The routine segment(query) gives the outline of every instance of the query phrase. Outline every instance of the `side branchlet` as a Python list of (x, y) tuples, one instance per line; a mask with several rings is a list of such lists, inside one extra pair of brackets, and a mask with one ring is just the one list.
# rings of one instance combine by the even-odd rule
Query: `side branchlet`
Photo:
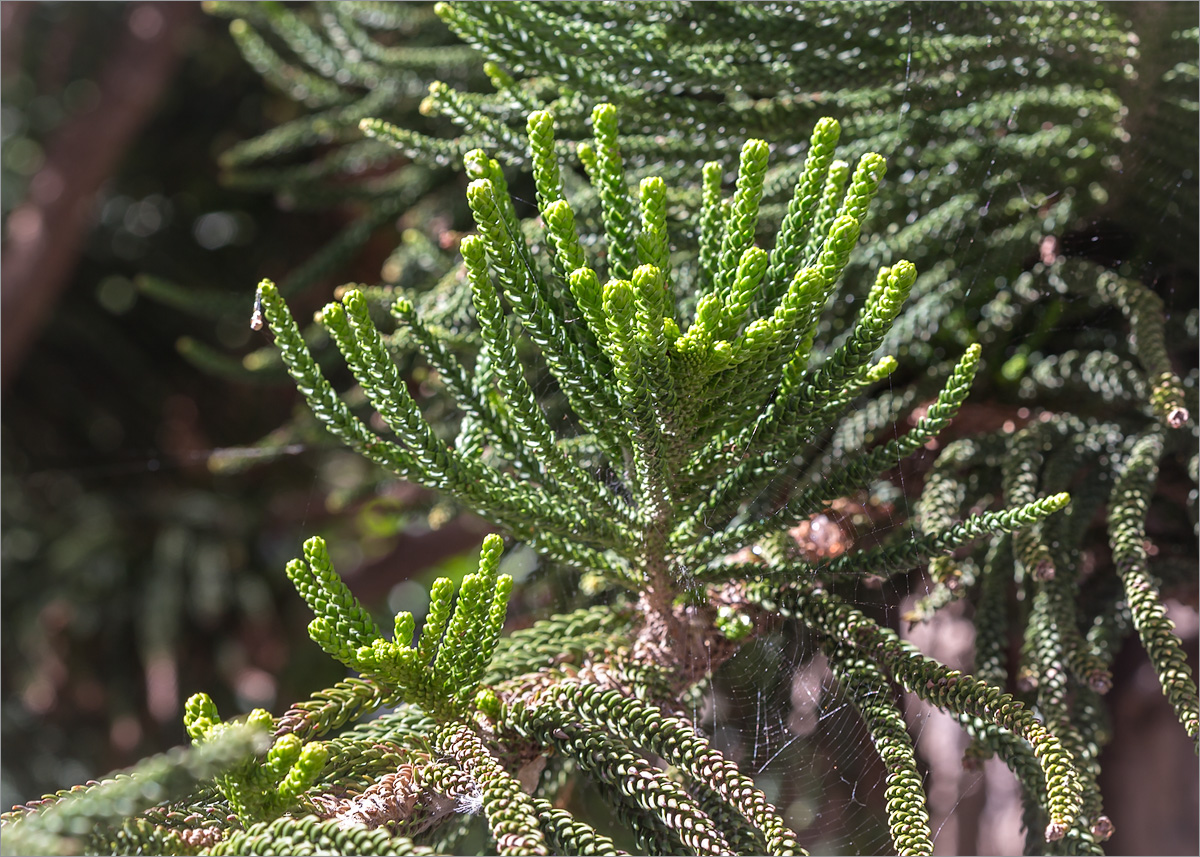
[[(274, 741), (263, 760), (251, 760), (216, 778), (218, 786), (243, 825), (272, 819), (297, 806), (302, 796), (314, 784), (329, 756), (327, 747), (319, 742), (306, 743), (295, 734), (286, 734)], [(229, 729), (245, 727), (223, 722), (220, 718), (216, 706), (207, 694), (199, 693), (189, 698), (185, 707), (184, 724), (195, 745), (215, 739)], [(246, 726), (266, 732), (274, 727), (272, 716), (263, 709), (255, 709), (246, 718)]]
[(484, 540), (478, 571), (465, 577), (455, 601), (453, 582), (441, 577), (432, 585), (430, 607), (419, 638), (414, 646), (415, 621), (411, 612), (396, 613), (392, 640), (385, 639), (368, 614), (333, 569), (323, 540), (315, 537), (305, 543), (304, 560), (295, 560), (287, 566), (289, 577), (316, 615), (309, 627), (310, 635), (327, 653), (442, 721), (463, 717), (474, 700), (500, 636), (512, 587), (512, 577), (497, 573), (504, 540), (492, 534)]

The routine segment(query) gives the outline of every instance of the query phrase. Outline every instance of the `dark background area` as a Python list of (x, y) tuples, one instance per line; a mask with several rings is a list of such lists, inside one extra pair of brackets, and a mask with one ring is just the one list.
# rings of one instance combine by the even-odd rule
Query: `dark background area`
[[(405, 505), (354, 500), (345, 511), (330, 501), (366, 467), (351, 455), (314, 447), (240, 472), (214, 473), (208, 462), (213, 451), (254, 443), (293, 415), (298, 399), (290, 386), (243, 383), (203, 372), (180, 355), (179, 340), (189, 336), (239, 354), (263, 344), (248, 327), (255, 282), (264, 277), (281, 279), (350, 218), (344, 209), (318, 214), (283, 210), (269, 194), (233, 190), (221, 183), (219, 153), (298, 114), (295, 102), (270, 90), (241, 57), (224, 22), (191, 3), (3, 3), (2, 9), (3, 323), (0, 507), (3, 568), (0, 616), (0, 801), (6, 806), (103, 774), (184, 740), (180, 707), (189, 694), (210, 692), (223, 712), (282, 707), (340, 677), (340, 669), (307, 641), (307, 614), (281, 572), (304, 538), (329, 526), (345, 526), (365, 544), (349, 565), (365, 569), (356, 589), (382, 599), (407, 577), (478, 545), (478, 531), (456, 523), (437, 533), (370, 522), (403, 518)], [(1132, 640), (1116, 664), (1112, 744), (1104, 760), (1104, 788), (1119, 823), (1112, 853), (1194, 853), (1197, 837), (1196, 757), (1163, 699), (1144, 656)], [(198, 288), (219, 288), (246, 306), (239, 324), (199, 317), (145, 298), (135, 280), (146, 273)], [(298, 303), (305, 312), (320, 304), (340, 281), (372, 281), (397, 232), (393, 230), (348, 269), (317, 284)], [(1165, 292), (1195, 293), (1195, 248), (1174, 246), (1161, 274)], [(1116, 218), (1077, 238), (1119, 254), (1132, 226)], [(1195, 603), (1176, 603), (1174, 616), (1196, 667)], [(1130, 185), (1157, 177), (1153, 158), (1131, 165)], [(1126, 745), (1121, 735), (1137, 732), (1143, 740)]]

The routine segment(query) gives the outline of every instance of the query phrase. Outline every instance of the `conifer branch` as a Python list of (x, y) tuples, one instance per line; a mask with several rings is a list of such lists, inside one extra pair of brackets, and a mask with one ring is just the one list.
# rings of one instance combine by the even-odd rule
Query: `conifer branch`
[(1046, 782), (1037, 758), (1028, 743), (1012, 733), (973, 715), (961, 715), (958, 721), (972, 738), (976, 749), (972, 755), (970, 747), (963, 764), (977, 764), (977, 756), (997, 755), (1015, 775), (1022, 789), (1023, 820), (1026, 831), (1026, 851), (1046, 850), (1042, 832), (1047, 824), (1046, 801)]
[(1104, 300), (1118, 307), (1128, 320), (1132, 328), (1130, 341), (1136, 356), (1143, 366), (1150, 391), (1150, 406), (1166, 427), (1174, 429), (1184, 426), (1191, 418), (1184, 402), (1184, 393), (1181, 381), (1172, 368), (1165, 344), (1163, 330), (1163, 301), (1159, 296), (1141, 284), (1108, 271), (1100, 271), (1091, 265), (1065, 268), (1064, 273), (1078, 273), (1081, 279), (1095, 277), (1094, 285), (1089, 288), (1081, 288), (1078, 282), (1072, 285), (1082, 291), (1092, 291)]
[(1009, 626), (1007, 582), (1011, 575), (1012, 553), (1012, 540), (1006, 534), (992, 542), (986, 551), (980, 574), (980, 594), (976, 613), (980, 618), (976, 635), (973, 673), (977, 678), (996, 686), (1005, 686), (1007, 682), (1008, 640)]
[(291, 561), (286, 568), (287, 576), (316, 617), (310, 624), (309, 631), (314, 640), (330, 655), (348, 666), (356, 665), (358, 648), (370, 645), (382, 635), (370, 613), (363, 608), (333, 568), (323, 540), (315, 537), (305, 542), (304, 558)]
[(226, 855), (291, 855), (309, 853), (337, 855), (431, 855), (435, 853), (432, 849), (416, 845), (408, 837), (391, 835), (383, 828), (343, 827), (340, 821), (309, 815), (300, 817), (283, 816), (272, 821), (259, 822), (220, 841), (208, 852), (216, 857)]
[[(265, 759), (248, 761), (217, 777), (217, 784), (234, 812), (243, 825), (276, 817), (297, 805), (302, 795), (313, 785), (328, 759), (328, 748), (320, 743), (304, 743), (297, 735), (285, 734), (276, 739), (266, 752)], [(185, 727), (194, 744), (215, 739), (229, 730), (244, 727), (223, 723), (220, 719), (215, 705), (206, 694), (198, 693), (189, 698), (185, 707)], [(247, 717), (247, 725), (267, 732), (273, 725), (270, 713), (257, 708)]]
[[(1097, 479), (1094, 491), (1088, 491), (1086, 483), (1075, 489), (1071, 513), (1056, 520), (1058, 532), (1051, 535), (1043, 522), (1038, 531), (1024, 530), (1017, 534), (1014, 543), (1024, 570), (1032, 570), (1038, 592), (1029, 626), (1031, 632), (1044, 632), (1054, 636), (1053, 642), (1041, 642), (1061, 653), (1073, 674), (1094, 691), (1104, 693), (1111, 687), (1112, 679), (1108, 666), (1086, 641), (1079, 630), (1073, 593), (1076, 583), (1074, 563), (1070, 561), (1064, 568), (1054, 561), (1050, 543), (1057, 544), (1059, 556), (1066, 552), (1066, 545), (1076, 541), (1065, 531), (1068, 522), (1090, 520), (1097, 505), (1105, 499), (1101, 482)], [(1009, 499), (1020, 499), (1041, 485), (1048, 488), (1065, 484), (1085, 461), (1116, 454), (1121, 431), (1116, 424), (1087, 422), (1068, 416), (1059, 416), (1034, 423), (1009, 438), (1010, 454), (1000, 466)], [(1062, 440), (1053, 446), (1058, 450), (1040, 476), (1037, 472), (1042, 463), (1042, 449), (1049, 449), (1056, 438)], [(1059, 675), (1053, 663), (1057, 657), (1043, 651), (1038, 669)], [(1081, 489), (1084, 497), (1091, 496), (1093, 503), (1080, 503)], [(1055, 479), (1055, 469), (1063, 473), (1063, 478)]]
[[(664, 291), (671, 281), (669, 236), (667, 231), (666, 186), (662, 178), (656, 176), (643, 179), (639, 186), (640, 229), (636, 239), (638, 262), (642, 265), (655, 267), (660, 273)], [(670, 308), (665, 300), (656, 301), (660, 317)]]
[(722, 165), (718, 162), (712, 161), (704, 164), (702, 171), (702, 189), (701, 206), (698, 216), (698, 261), (700, 273), (696, 291), (700, 295), (707, 295), (715, 285), (713, 277), (717, 269), (717, 259), (723, 242), (726, 225), (721, 197)]
[[(324, 743), (329, 753), (328, 759), (320, 776), (320, 784), (336, 784), (335, 789), (366, 792), (384, 776), (395, 773), (403, 766), (410, 766), (417, 755), (405, 747), (377, 737), (365, 740), (354, 736), (348, 731)], [(315, 805), (319, 802), (319, 796), (309, 795), (309, 802)], [(399, 730), (391, 729), (388, 734), (388, 738), (396, 738)], [(313, 791), (320, 791), (322, 785), (318, 785)]]
[(499, 855), (545, 855), (550, 853), (538, 821), (537, 809), (532, 800), (524, 794), (518, 781), (505, 771), (470, 727), (460, 723), (452, 723), (438, 732), (436, 738), (436, 747), (441, 754), (454, 759), (461, 769), (477, 782), (482, 790), (483, 806)]
[[(720, 249), (715, 261), (714, 286), (712, 293), (727, 305), (738, 266), (743, 254), (750, 249), (754, 241), (768, 158), (768, 146), (764, 140), (749, 140), (743, 146), (740, 155), (736, 186), (730, 209), (725, 219)], [(720, 334), (724, 324), (713, 331), (714, 338), (726, 338)]]
[[(620, 403), (625, 413), (633, 470), (629, 482), (639, 509), (641, 537), (638, 554), (640, 577), (665, 599), (665, 570), (663, 542), (672, 507), (671, 493), (668, 482), (669, 455), (654, 405), (653, 392), (657, 386), (660, 396), (670, 395), (663, 388), (669, 381), (662, 371), (665, 360), (665, 353), (646, 352), (648, 344), (638, 334), (638, 292), (656, 288), (657, 270), (640, 269), (639, 287), (624, 280), (610, 280), (603, 290), (603, 303), (608, 329), (605, 345), (614, 369)], [(649, 379), (654, 369), (658, 369), (656, 384)], [(641, 315), (645, 321), (645, 299)]]
[[(502, 404), (478, 389), (454, 355), (417, 315), (413, 304), (407, 298), (398, 298), (392, 306), (392, 313), (407, 327), (425, 357), (439, 374), (439, 378), (471, 423), (473, 430), (501, 447), (504, 455), (512, 461), (519, 474), (533, 479), (541, 470), (524, 444), (512, 442), (516, 432), (510, 425), (508, 413)], [(480, 381), (491, 377), (491, 373), (479, 372), (475, 380)]]
[(709, 818), (680, 787), (602, 729), (569, 719), (555, 704), (540, 704), (513, 712), (513, 725), (523, 733), (555, 746), (575, 760), (606, 786), (616, 791), (631, 808), (636, 807), (651, 815), (670, 837), (692, 854), (729, 854), (730, 849), (722, 834), (713, 826)]
[(492, 354), (494, 376), (512, 417), (512, 445), (521, 448), (540, 464), (535, 473), (549, 477), (550, 487), (558, 489), (559, 502), (574, 502), (573, 498), (580, 495), (588, 501), (590, 507), (580, 508), (573, 513), (581, 519), (601, 515), (628, 520), (628, 512), (610, 492), (603, 492), (597, 482), (566, 457), (535, 398), (518, 361), (515, 344), (510, 340), (508, 328), (499, 299), (487, 278), (486, 268), (481, 268), (482, 248), (477, 238), (468, 235), (459, 245), (467, 266), (477, 318)]
[(632, 277), (635, 261), (634, 216), (617, 136), (616, 109), (610, 104), (600, 104), (592, 112), (595, 139), (595, 165), (588, 170), (599, 195), (608, 251), (607, 270), (610, 280), (627, 280)]
[(796, 184), (770, 257), (770, 265), (757, 308), (760, 312), (776, 304), (794, 275), (797, 268), (804, 260), (802, 251), (811, 235), (819, 234), (818, 206), (822, 199), (819, 190), (825, 177), (830, 174), (833, 155), (840, 136), (840, 124), (830, 118), (822, 118), (814, 127), (805, 159), (802, 176)]
[(385, 143), (417, 162), (440, 167), (460, 162), (467, 153), (475, 148), (474, 141), (459, 138), (448, 140), (437, 138), (411, 131), (375, 117), (369, 117), (359, 120), (358, 127), (361, 133), (369, 138)]
[[(1039, 499), (1026, 505), (972, 515), (942, 531), (900, 539), (884, 546), (853, 552), (825, 563), (791, 562), (778, 566), (796, 578), (818, 577), (830, 581), (847, 574), (862, 574), (895, 576), (915, 567), (925, 559), (952, 551), (973, 540), (988, 535), (1006, 535), (1064, 509), (1070, 501), (1070, 495), (1062, 493)], [(695, 580), (707, 583), (761, 574), (761, 567), (754, 564), (735, 563), (724, 565), (714, 565), (694, 573)]]
[(805, 854), (778, 814), (758, 788), (689, 724), (680, 718), (667, 716), (645, 702), (621, 696), (616, 690), (601, 691), (591, 685), (562, 682), (538, 698), (537, 705), (549, 704), (601, 726), (610, 733), (647, 750), (682, 770), (690, 779), (709, 788), (745, 819), (762, 840), (768, 854)]
[(431, 732), (437, 722), (427, 713), (415, 705), (399, 704), (392, 711), (383, 713), (371, 721), (362, 721), (343, 732), (341, 737), (351, 740), (359, 740), (375, 742), (393, 739), (407, 742), (408, 738), (424, 737)]
[(276, 345), (289, 372), (317, 418), (336, 436), (356, 451), (402, 477), (410, 474), (413, 464), (410, 455), (400, 447), (378, 437), (353, 415), (327, 381), (314, 360), (296, 324), (273, 283), (265, 279), (258, 287), (266, 322), (275, 336)]
[(1163, 451), (1164, 439), (1161, 430), (1151, 429), (1140, 435), (1117, 472), (1110, 499), (1110, 543), (1117, 572), (1121, 579), (1135, 628), (1157, 673), (1164, 692), (1193, 743), (1200, 740), (1199, 692), (1189, 669), (1179, 638), (1173, 633), (1173, 624), (1167, 619), (1157, 586), (1150, 574), (1145, 543), (1145, 519)]
[(910, 738), (901, 713), (892, 698), (892, 691), (881, 671), (869, 660), (861, 657), (852, 648), (830, 643), (826, 648), (835, 675), (863, 718), (877, 751), (888, 770), (885, 793), (889, 823), (893, 844), (898, 854), (932, 854), (933, 846), (924, 789)]
[(483, 134), (498, 141), (508, 152), (521, 153), (527, 149), (526, 140), (503, 123), (481, 110), (477, 98), (460, 92), (438, 80), (429, 85), (428, 95), (421, 105), (421, 113), (437, 113), (447, 117), (466, 132), (476, 134)]
[[(537, 277), (532, 262), (522, 256), (529, 251), (515, 224), (508, 224), (499, 203), (501, 197), (494, 183), (493, 178), (474, 180), (468, 188), (468, 199), (487, 253), (488, 264), (495, 273), (514, 312), (524, 325), (529, 336), (539, 348), (575, 411), (586, 425), (596, 425), (609, 403), (600, 374), (604, 365), (584, 360), (578, 343), (572, 340), (563, 319), (574, 316), (562, 312), (546, 287)], [(499, 174), (498, 166), (491, 172)]]
[(1072, 723), (1069, 701), (1068, 672), (1066, 668), (1064, 642), (1052, 615), (1047, 591), (1043, 588), (1035, 598), (1026, 630), (1025, 648), (1036, 665), (1037, 711), (1071, 754), (1079, 775), (1083, 798), (1080, 815), (1063, 837), (1074, 846), (1081, 839), (1090, 839), (1091, 820), (1101, 812), (1097, 779), (1098, 769), (1094, 757), (1095, 744), (1086, 743)]
[(528, 628), (515, 631), (499, 640), (491, 665), (483, 680), (489, 684), (552, 665), (567, 664), (581, 665), (592, 654), (600, 655), (617, 649), (622, 641), (628, 640), (628, 616), (607, 607), (581, 609), (540, 621)]
[(880, 627), (853, 607), (814, 587), (798, 584), (774, 591), (765, 583), (752, 588), (751, 598), (768, 609), (775, 609), (786, 615), (800, 616), (830, 637), (853, 646), (890, 671), (906, 690), (953, 713), (974, 715), (1008, 731), (1028, 742), (1037, 758), (1045, 779), (1050, 822), (1045, 831), (1045, 840), (1052, 842), (1062, 838), (1078, 816), (1082, 802), (1082, 791), (1077, 770), (1070, 754), (1053, 734), (1010, 695), (975, 678), (950, 669), (920, 653), (913, 645), (899, 639), (893, 631)]
[[(890, 442), (869, 452), (848, 457), (839, 468), (825, 475), (822, 483), (800, 491), (776, 512), (751, 522), (732, 527), (697, 540), (685, 553), (692, 562), (703, 563), (722, 553), (728, 553), (772, 530), (784, 529), (818, 511), (822, 504), (836, 497), (845, 495), (860, 487), (872, 476), (921, 447), (947, 425), (968, 393), (982, 352), (978, 346), (972, 346), (959, 363), (936, 401), (911, 431), (901, 438)], [(691, 534), (696, 531), (708, 509), (703, 505), (697, 514), (676, 532)]]
[[(532, 528), (527, 517), (519, 513), (514, 503), (516, 484), (508, 475), (491, 470), (447, 447), (428, 424), (399, 377), (398, 371), (369, 315), (369, 309), (360, 292), (352, 289), (343, 296), (343, 304), (329, 304), (323, 312), (322, 318), (373, 405), (414, 456), (413, 468), (423, 483), (458, 496), (467, 503), (500, 519), (515, 532), (529, 538)], [(546, 526), (563, 534), (580, 533), (580, 513), (570, 508), (564, 509), (552, 502), (541, 489), (528, 487), (542, 497), (541, 507), (547, 516)], [(619, 544), (612, 527), (605, 519), (591, 517), (585, 531), (609, 547)], [(310, 358), (284, 355), (305, 370), (319, 373)], [(318, 398), (313, 412), (328, 424), (328, 410)], [(322, 378), (318, 389), (332, 391)], [(268, 312), (268, 322), (275, 324)]]
[(465, 576), (452, 612), (454, 586), (447, 578), (440, 578), (432, 585), (429, 611), (418, 643), (412, 646), (416, 623), (411, 613), (401, 612), (395, 616), (393, 640), (385, 640), (376, 625), (331, 567), (323, 540), (314, 537), (305, 544), (305, 561), (296, 560), (288, 565), (288, 575), (317, 616), (309, 625), (310, 635), (326, 652), (352, 668), (363, 672), (407, 701), (419, 706), (437, 720), (450, 720), (463, 714), (472, 700), (498, 642), (513, 579), (497, 572), (503, 541), (492, 534), (483, 541), (478, 572)]
[(589, 825), (575, 818), (566, 810), (555, 808), (547, 800), (536, 798), (532, 800), (542, 829), (552, 853), (561, 854), (586, 854), (601, 857), (616, 857), (629, 854), (616, 847), (611, 838), (597, 831)]
[[(180, 748), (145, 760), (126, 773), (70, 791), (48, 805), (16, 816), (6, 815), (4, 828), (5, 850), (10, 853), (78, 854), (83, 837), (98, 835), (119, 826), (120, 822), (158, 803), (183, 797), (200, 783), (244, 764), (247, 758), (263, 751), (267, 742), (266, 734), (260, 723), (227, 727), (187, 749)], [(183, 853), (185, 844), (176, 837), (165, 835), (159, 842)]]

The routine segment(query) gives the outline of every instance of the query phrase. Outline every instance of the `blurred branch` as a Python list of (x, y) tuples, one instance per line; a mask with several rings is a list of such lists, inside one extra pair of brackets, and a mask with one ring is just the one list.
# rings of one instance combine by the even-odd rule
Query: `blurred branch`
[[(95, 195), (117, 164), (168, 84), (179, 58), (181, 37), (186, 26), (200, 11), (193, 3), (141, 3), (131, 6), (122, 38), (115, 44), (98, 78), (99, 96), (92, 107), (66, 120), (47, 143), (45, 164), (31, 180), (28, 197), (9, 214), (4, 237), (0, 292), (3, 342), (0, 351), (0, 381), (6, 391), (74, 268), (95, 209)], [(17, 13), (5, 7), (5, 18)]]
[(8, 1), (0, 4), (0, 76), (9, 79), (20, 67), (25, 29), (33, 8), (31, 4)]

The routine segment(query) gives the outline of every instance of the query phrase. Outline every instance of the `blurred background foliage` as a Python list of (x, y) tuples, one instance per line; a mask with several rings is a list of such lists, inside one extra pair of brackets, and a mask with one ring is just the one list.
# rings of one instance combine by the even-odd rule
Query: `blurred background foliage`
[[(377, 11), (395, 39), (380, 50), (408, 48), (413, 73), (378, 87), (367, 77), (324, 87), (297, 62), (278, 75), (279, 57), (305, 52), (266, 37), (282, 9), (311, 11), (306, 4), (211, 3), (209, 16), (193, 3), (3, 3), (1, 201), (4, 217), (2, 491), (3, 603), (0, 609), (1, 801), (7, 806), (126, 765), (182, 740), (180, 703), (202, 689), (224, 710), (282, 706), (342, 677), (307, 639), (305, 613), (280, 571), (305, 536), (325, 533), (356, 595), (384, 610), (415, 610), (436, 573), (462, 574), (461, 554), (476, 549), (483, 526), (437, 506), (419, 489), (387, 480), (329, 440), (301, 408), (264, 342), (248, 329), (253, 284), (265, 276), (281, 282), (300, 318), (323, 304), (339, 283), (430, 284), (452, 268), (454, 237), (469, 224), (457, 158), (417, 157), (351, 131), (359, 115), (379, 116), (427, 140), (452, 140), (461, 133), (449, 119), (421, 106), (433, 79), (473, 94), (492, 90), (480, 57), (456, 39), (425, 4), (387, 4)], [(1145, 142), (1092, 220), (1059, 250), (1100, 261), (1136, 256), (1142, 278), (1159, 282), (1178, 336), (1195, 338), (1195, 176), (1180, 184), (1178, 170), (1197, 148), (1192, 111), (1141, 109), (1129, 132)], [(726, 739), (738, 742), (736, 722), (758, 716), (764, 695), (789, 700), (800, 721), (805, 718), (794, 640), (783, 639), (732, 663), (727, 673)], [(1150, 729), (1163, 708), (1158, 687), (1138, 685), (1147, 664), (1131, 653), (1118, 663), (1113, 753), (1125, 752), (1121, 729)], [(1192, 776), (1166, 789), (1177, 802), (1157, 809), (1192, 822), (1159, 843), (1196, 841)], [(1195, 658), (1195, 587), (1184, 587), (1172, 613)], [(563, 597), (550, 579), (519, 591), (528, 608)], [(474, 103), (510, 121), (524, 111), (500, 94)], [(1179, 75), (1165, 103), (1194, 98), (1195, 76)], [(426, 301), (453, 315), (452, 283), (443, 280)], [(1130, 758), (1129, 801), (1155, 767)], [(808, 741), (789, 746), (793, 765), (808, 765), (819, 756)], [(1164, 220), (1191, 228), (1173, 239), (1145, 241)], [(1170, 767), (1179, 748), (1165, 741), (1150, 751)], [(824, 748), (850, 766), (855, 740)], [(1103, 769), (1114, 790), (1126, 779), (1119, 759)], [(758, 676), (767, 654), (790, 667)], [(1139, 191), (1178, 185), (1184, 193), (1164, 198)], [(528, 573), (534, 563), (519, 554), (508, 571)], [(552, 92), (544, 80), (527, 86), (529, 98)], [(1152, 61), (1164, 55), (1152, 41), (1140, 49)], [(1142, 78), (1171, 83), (1165, 67)], [(412, 365), (409, 377), (420, 390), (422, 366)], [(514, 173), (517, 195), (534, 196)], [(1144, 31), (1166, 40), (1170, 26)], [(990, 403), (972, 401), (983, 421)]]
[[(177, 356), (175, 341), (197, 321), (140, 298), (133, 279), (145, 270), (229, 281), (251, 278), (256, 266), (288, 267), (297, 237), (324, 226), (312, 218), (270, 219), (271, 201), (220, 186), (214, 155), (244, 135), (261, 131), (287, 102), (270, 97), (222, 32), (193, 7), (15, 3), (3, 5), (4, 406), (3, 411), (3, 799), (7, 803), (44, 792), (56, 782), (90, 777), (178, 740), (179, 702), (190, 688), (211, 682), (244, 700), (274, 697), (273, 678), (289, 654), (273, 642), (282, 621), (271, 576), (252, 572), (271, 538), (270, 520), (286, 521), (307, 504), (307, 487), (282, 468), (265, 479), (213, 482), (205, 470), (204, 451), (278, 423), (288, 412), (288, 399), (227, 385), (218, 389)], [(157, 76), (157, 91), (134, 101), (113, 90), (130, 76)], [(117, 111), (130, 130), (120, 139), (93, 133), (96, 126)], [(232, 347), (245, 331), (220, 330)], [(29, 256), (25, 278), (9, 270)], [(17, 336), (28, 341), (23, 353), (9, 347)], [(42, 275), (48, 266), (60, 268), (57, 280)], [(144, 50), (120, 54), (134, 39)], [(62, 213), (81, 210), (75, 223)]]

